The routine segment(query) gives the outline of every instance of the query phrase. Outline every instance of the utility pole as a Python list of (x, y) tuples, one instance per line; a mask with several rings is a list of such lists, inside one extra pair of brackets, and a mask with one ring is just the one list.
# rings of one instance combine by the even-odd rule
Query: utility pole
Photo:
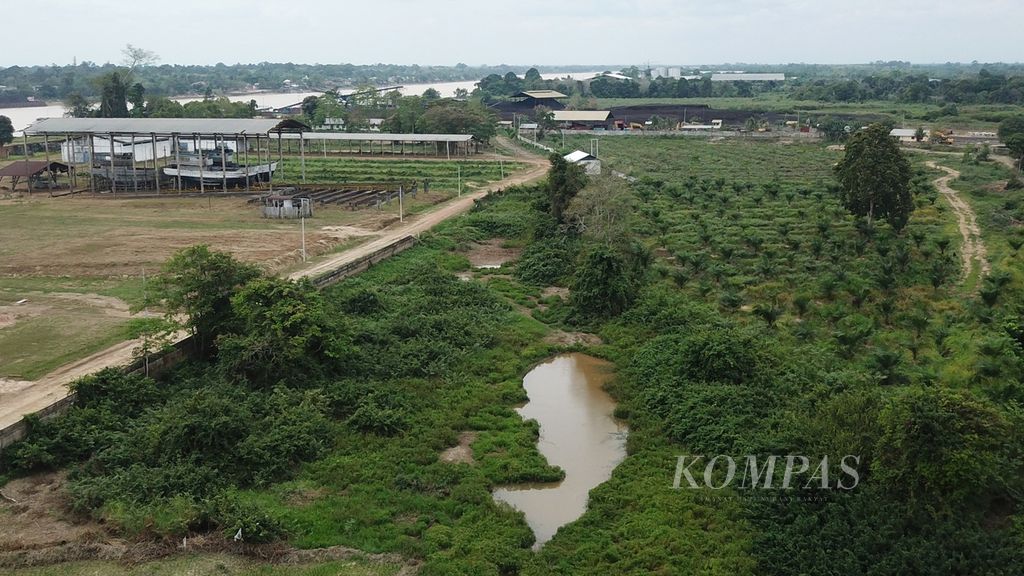
[(300, 215), (301, 231), (301, 243), (302, 259), (305, 263), (307, 259), (306, 247), (305, 232), (304, 222), (305, 218), (304, 213), (305, 198), (300, 201), (300, 211), (303, 211)]
[(404, 222), (404, 213), (403, 196), (404, 196), (403, 192), (404, 186), (400, 185), (399, 188), (399, 200), (400, 218), (400, 222)]

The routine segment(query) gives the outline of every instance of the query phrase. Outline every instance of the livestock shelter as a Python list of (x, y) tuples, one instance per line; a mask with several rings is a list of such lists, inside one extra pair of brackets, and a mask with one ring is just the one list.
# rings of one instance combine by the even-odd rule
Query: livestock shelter
[(61, 187), (57, 180), (57, 175), (62, 174), (73, 175), (73, 166), (59, 162), (23, 160), (25, 161), (16, 161), (7, 166), (0, 169), (0, 182), (5, 178), (11, 178), (11, 190), (15, 189), (21, 179), (25, 178), (30, 195), (35, 189), (42, 188), (52, 190)]
[(554, 121), (564, 128), (589, 130), (598, 129), (608, 129), (609, 123), (613, 118), (610, 111), (562, 110), (552, 112)]
[(404, 156), (443, 156), (449, 159), (453, 156), (469, 156), (479, 151), (479, 143), (471, 134), (426, 134), (367, 132), (355, 133), (333, 132), (276, 133), (273, 138), (286, 141), (299, 141), (300, 150), (316, 153), (316, 142), (320, 142), (320, 152), (326, 156), (328, 142), (334, 143), (336, 151), (344, 153)]
[[(184, 183), (195, 182), (204, 193), (208, 185), (227, 191), (229, 184), (249, 190), (251, 182), (267, 181), (273, 189), (272, 175), (277, 163), (272, 161), (271, 136), (278, 136), (278, 158), (282, 157), (280, 135), (287, 133), (302, 133), (310, 128), (297, 120), (259, 119), (96, 118), (49, 118), (40, 120), (23, 130), (26, 146), (28, 136), (42, 136), (46, 145), (50, 140), (62, 141), (69, 146), (72, 140), (81, 140), (90, 146), (88, 157), (90, 188), (95, 193), (100, 186), (111, 191), (155, 189), (159, 194), (162, 184), (182, 191)], [(109, 142), (126, 142), (128, 153), (111, 153), (100, 162), (95, 148), (96, 138), (105, 138)], [(173, 155), (173, 163), (161, 166), (160, 142), (168, 139)], [(136, 156), (138, 140), (148, 141), (152, 151), (146, 161)], [(244, 158), (241, 163), (227, 160), (232, 151), (239, 151)], [(193, 154), (182, 154), (186, 142), (192, 142)], [(71, 167), (81, 163), (72, 153)], [(204, 142), (213, 142), (213, 150), (207, 149)], [(255, 164), (250, 164), (250, 154), (255, 157)]]

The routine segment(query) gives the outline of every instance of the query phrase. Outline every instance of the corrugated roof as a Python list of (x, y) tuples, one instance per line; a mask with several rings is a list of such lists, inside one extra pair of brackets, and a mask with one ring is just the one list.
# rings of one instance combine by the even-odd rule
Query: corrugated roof
[(69, 169), (67, 165), (59, 162), (35, 161), (28, 161), (20, 160), (14, 162), (6, 167), (0, 168), (0, 178), (7, 177), (27, 177), (46, 170), (52, 165), (54, 170), (65, 172)]
[(517, 94), (516, 97), (529, 97), (538, 99), (557, 98), (567, 98), (567, 95), (566, 95), (554, 90), (533, 90), (531, 91), (524, 91)]
[[(468, 142), (474, 137), (468, 134), (422, 134), (367, 132), (361, 133), (324, 132), (303, 132), (302, 137), (307, 140), (326, 140), (391, 142), (392, 141), (417, 142)], [(298, 139), (300, 134), (294, 133), (281, 133), (282, 139)], [(275, 133), (270, 135), (276, 138), (277, 134)]]
[(198, 134), (205, 135), (266, 134), (272, 130), (288, 130), (309, 129), (297, 120), (212, 118), (194, 119), (164, 118), (46, 118), (38, 121), (24, 130), (28, 135), (45, 134), (94, 134), (98, 135), (117, 134), (149, 134), (154, 133), (159, 135), (180, 134)]
[(577, 150), (564, 156), (564, 159), (569, 162), (575, 163), (586, 160), (596, 160), (595, 157), (581, 150)]
[(610, 111), (595, 111), (573, 110), (557, 110), (552, 112), (555, 122), (602, 122), (607, 121), (610, 115)]
[(895, 128), (890, 131), (890, 136), (899, 137), (912, 137), (916, 136), (917, 129), (913, 129)]

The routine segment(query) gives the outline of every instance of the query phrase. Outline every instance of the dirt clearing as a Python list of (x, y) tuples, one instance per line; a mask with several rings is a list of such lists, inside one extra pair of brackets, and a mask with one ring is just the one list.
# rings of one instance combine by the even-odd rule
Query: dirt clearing
[(474, 244), (467, 254), (468, 259), (474, 268), (499, 268), (506, 263), (518, 259), (522, 251), (520, 248), (503, 247), (505, 240), (501, 239), (493, 239), (483, 243)]
[(460, 463), (475, 464), (471, 445), (477, 438), (480, 433), (473, 431), (465, 431), (460, 433), (457, 445), (446, 450), (441, 454), (440, 458), (442, 462), (451, 463)]

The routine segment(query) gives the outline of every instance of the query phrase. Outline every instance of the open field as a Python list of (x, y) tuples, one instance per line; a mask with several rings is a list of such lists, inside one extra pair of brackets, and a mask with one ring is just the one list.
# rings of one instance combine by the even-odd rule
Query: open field
[[(144, 302), (144, 275), (154, 275), (165, 260), (180, 248), (203, 243), (274, 272), (291, 271), (301, 265), (301, 233), (298, 221), (263, 219), (257, 205), (248, 204), (245, 198), (191, 198), (113, 199), (105, 195), (52, 198), (40, 194), (27, 198), (0, 201), (0, 378), (32, 380), (68, 361), (83, 357), (132, 335)], [(454, 174), (456, 163), (424, 161), (384, 161), (333, 159), (306, 159), (311, 181), (336, 182), (432, 179), (431, 192), (405, 197), (405, 215), (416, 215), (451, 196), (456, 189), (455, 179), (443, 176), (450, 169)], [(377, 237), (382, 229), (398, 221), (398, 202), (392, 202), (379, 211), (373, 208), (354, 211), (339, 207), (318, 207), (306, 226), (306, 247), (309, 258), (329, 255)], [(501, 165), (496, 162), (459, 162), (464, 171), (464, 193), (501, 178)], [(525, 164), (506, 162), (506, 176)], [(283, 172), (298, 166), (298, 160), (288, 159)]]
[[(0, 378), (33, 379), (62, 364), (130, 337), (133, 312), (140, 312), (144, 299), (144, 274), (153, 275), (175, 250), (203, 242), (274, 271), (300, 261), (301, 234), (297, 222), (262, 220), (256, 206), (246, 204), (244, 199), (182, 199), (124, 200), (36, 197), (26, 200), (5, 201), (0, 208), (0, 334)], [(368, 211), (358, 212), (330, 208), (316, 211), (315, 225), (307, 226), (307, 250), (312, 254), (330, 252), (334, 247), (368, 237), (398, 217), (387, 212)]]

